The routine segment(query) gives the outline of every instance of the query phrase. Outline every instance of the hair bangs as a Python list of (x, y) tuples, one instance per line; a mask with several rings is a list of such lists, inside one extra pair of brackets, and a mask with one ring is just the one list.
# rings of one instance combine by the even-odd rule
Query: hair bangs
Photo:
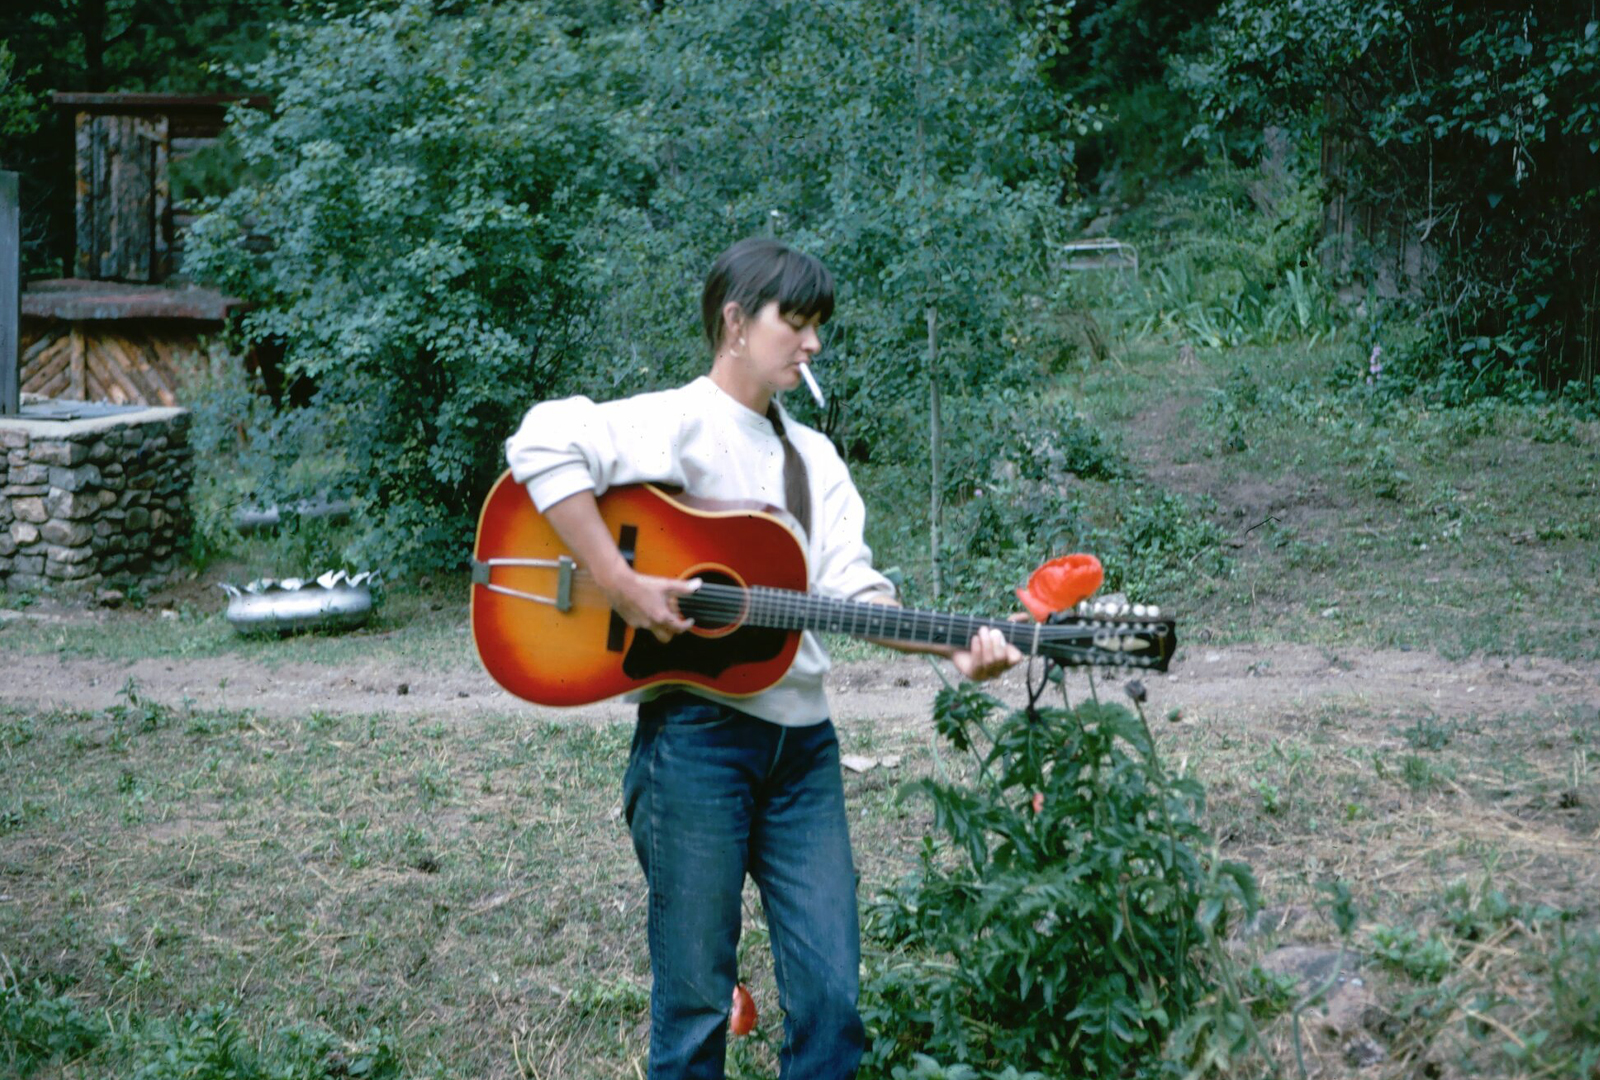
[(832, 275), (820, 261), (813, 256), (790, 249), (782, 260), (772, 292), (772, 298), (777, 300), (780, 313), (786, 316), (796, 314), (808, 319), (818, 316), (820, 322), (825, 323), (830, 319), (834, 308), (834, 283)]

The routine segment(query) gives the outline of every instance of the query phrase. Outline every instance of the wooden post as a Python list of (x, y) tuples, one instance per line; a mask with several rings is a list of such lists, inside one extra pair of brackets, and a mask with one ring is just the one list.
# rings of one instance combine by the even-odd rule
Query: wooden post
[(21, 286), (19, 173), (0, 170), (0, 415), (17, 415), (20, 410), (20, 294)]
[(168, 175), (170, 146), (170, 125), (167, 116), (158, 116), (145, 123), (146, 138), (151, 142), (151, 159), (149, 183), (151, 188), (151, 253), (148, 281), (157, 282), (165, 280), (171, 271), (169, 251), (171, 222), (170, 207), (170, 184)]
[(75, 116), (75, 204), (76, 242), (75, 277), (89, 279), (97, 276), (98, 266), (94, 197), (96, 180), (94, 146), (95, 129), (92, 114), (82, 110)]
[(88, 401), (87, 384), (86, 346), (82, 332), (82, 322), (74, 321), (69, 324), (69, 381), (68, 394), (62, 396), (71, 396), (80, 401)]

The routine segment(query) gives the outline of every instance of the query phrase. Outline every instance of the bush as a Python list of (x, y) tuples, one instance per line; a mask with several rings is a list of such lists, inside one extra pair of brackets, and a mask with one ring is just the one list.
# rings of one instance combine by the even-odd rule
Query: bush
[[(263, 177), (236, 190), (195, 225), (188, 261), (192, 271), (260, 304), (242, 322), (249, 340), (282, 343), (287, 371), (315, 384), (314, 419), (368, 525), (367, 543), (351, 555), (363, 563), (386, 557), (401, 565), (461, 561), (470, 549), (472, 511), (501, 467), (498, 446), (529, 398), (549, 391), (560, 363), (568, 359), (573, 297), (568, 246), (577, 208), (639, 172), (626, 139), (612, 138), (600, 99), (604, 69), (581, 58), (563, 23), (534, 6), (510, 6), (471, 16), (438, 17), (420, 3), (285, 28), (278, 51), (252, 73), (274, 97), (274, 114), (238, 110), (233, 133), (246, 166)], [(315, 496), (279, 471), (271, 483), (285, 503)], [(261, 254), (255, 234), (270, 238)]]
[(941, 535), (948, 600), (959, 605), (1010, 603), (1010, 589), (1024, 582), (1030, 569), (1054, 554), (1084, 547), (1089, 535), (1084, 482), (1110, 482), (1123, 478), (1127, 468), (1116, 448), (1065, 399), (1048, 400), (1035, 393), (1004, 389), (987, 398), (964, 398), (950, 403), (943, 482), (946, 517)]
[[(838, 407), (828, 416), (797, 400), (796, 411), (845, 443), (926, 462), (929, 380), (956, 396), (1026, 382), (1038, 368), (1032, 357), (1010, 358), (1002, 339), (1044, 274), (1043, 250), (1061, 226), (1061, 156), (1050, 138), (1074, 114), (1033, 75), (1029, 31), (998, 1), (930, 14), (909, 0), (803, 5), (750, 1), (649, 10), (526, 3), (448, 14), (415, 0), (286, 30), (278, 52), (251, 73), (276, 102), (273, 115), (239, 111), (232, 136), (253, 179), (215, 206), (193, 231), (189, 265), (259, 305), (242, 323), (247, 339), (282, 344), (288, 371), (316, 385), (312, 409), (366, 528), (352, 559), (401, 567), (460, 563), (467, 555), (479, 500), (502, 467), (501, 443), (529, 403), (573, 392), (609, 397), (681, 382), (706, 366), (695, 310), (703, 271), (719, 249), (743, 234), (777, 233), (825, 259), (841, 283), (824, 380)], [(926, 318), (936, 311), (939, 369), (929, 373)]]
[(1574, 1075), (1593, 1075), (1600, 1066), (1600, 932), (1592, 930), (1585, 933), (1563, 933), (1549, 959), (1547, 991), (1550, 1009), (1544, 1053), (1552, 1064), (1570, 1066)]
[(131, 1080), (332, 1080), (343, 1077), (358, 1077), (364, 1080), (397, 1080), (403, 1073), (394, 1045), (375, 1031), (347, 1045), (324, 1031), (303, 1026), (292, 1026), (278, 1033), (271, 1053), (262, 1054), (238, 1027), (232, 1008), (214, 1005), (173, 1019), (153, 1020), (132, 1027), (121, 1037), (125, 1051), (137, 1064)]
[[(1279, 156), (1243, 167), (1221, 158), (1157, 190), (1118, 224), (1118, 236), (1137, 243), (1141, 257), (1140, 279), (1115, 281), (1111, 299), (1128, 331), (1140, 335), (1160, 334), (1204, 349), (1318, 340), (1334, 335), (1343, 323), (1315, 256), (1322, 222), (1322, 189), (1309, 147), (1286, 137), (1275, 141)], [(1083, 283), (1079, 291), (1103, 290), (1105, 286)]]
[(1144, 720), (1116, 705), (1085, 703), (1071, 709), (1020, 710), (996, 721), (998, 702), (967, 685), (940, 692), (934, 723), (947, 744), (971, 758), (977, 775), (969, 784), (943, 778), (912, 785), (931, 802), (939, 840), (925, 840), (920, 869), (866, 905), (865, 933), (882, 951), (869, 963), (861, 1007), (868, 1026), (867, 1075), (919, 1077), (935, 1066), (965, 1065), (987, 1077), (1009, 1068), (1055, 1075), (1124, 1077), (1164, 1075), (1171, 1062), (1240, 1054), (1251, 1029), (1236, 994), (1219, 989), (1217, 938), (1235, 914), (1254, 915), (1257, 889), (1247, 866), (1217, 860), (1200, 822), (1205, 796), (1197, 780), (1166, 773)]
[(1454, 962), (1454, 951), (1447, 941), (1432, 935), (1424, 937), (1414, 928), (1403, 926), (1396, 927), (1380, 924), (1371, 928), (1375, 956), (1387, 966), (1412, 978), (1425, 983), (1438, 982), (1450, 972)]

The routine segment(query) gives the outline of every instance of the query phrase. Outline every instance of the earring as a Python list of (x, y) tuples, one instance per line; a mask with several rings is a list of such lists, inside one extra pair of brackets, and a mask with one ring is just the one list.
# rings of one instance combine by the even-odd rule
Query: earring
[(739, 345), (743, 347), (746, 343), (746, 339), (742, 335), (739, 339)]

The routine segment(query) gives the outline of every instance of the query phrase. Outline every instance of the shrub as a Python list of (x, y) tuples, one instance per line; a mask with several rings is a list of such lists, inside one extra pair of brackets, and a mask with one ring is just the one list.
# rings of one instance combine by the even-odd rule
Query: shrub
[(1600, 933), (1591, 930), (1585, 933), (1562, 933), (1548, 963), (1547, 992), (1550, 1009), (1546, 1038), (1539, 1048), (1555, 1073), (1570, 1068), (1569, 1075), (1590, 1076), (1600, 1069)]
[(1064, 709), (1019, 710), (996, 720), (999, 702), (966, 685), (939, 693), (934, 721), (942, 740), (970, 759), (977, 775), (968, 783), (943, 777), (911, 786), (930, 801), (940, 838), (925, 841), (919, 869), (866, 905), (866, 934), (882, 951), (870, 962), (863, 990), (863, 1014), (868, 1026), (867, 1075), (920, 1076), (957, 1064), (991, 1077), (1010, 1067), (1055, 1076), (1158, 1076), (1168, 1061), (1239, 1053), (1251, 1029), (1236, 994), (1219, 991), (1216, 940), (1235, 913), (1254, 914), (1257, 891), (1249, 868), (1217, 859), (1199, 822), (1205, 797), (1197, 780), (1166, 773), (1144, 720), (1119, 706), (1091, 702)]
[(1045, 400), (1035, 393), (1004, 389), (986, 398), (965, 397), (951, 403), (943, 482), (946, 517), (941, 537), (949, 599), (956, 604), (1010, 604), (1010, 589), (1023, 582), (1033, 566), (1056, 553), (1083, 548), (1090, 540), (1084, 482), (1113, 482), (1125, 476), (1127, 467), (1119, 451), (1065, 399)]
[[(499, 470), (498, 445), (528, 399), (550, 389), (571, 327), (573, 296), (567, 251), (576, 215), (562, 208), (586, 205), (640, 171), (629, 140), (613, 138), (595, 86), (609, 70), (581, 59), (562, 22), (534, 6), (512, 5), (469, 16), (434, 17), (428, 6), (412, 3), (283, 29), (279, 50), (252, 72), (274, 98), (273, 114), (238, 110), (232, 131), (243, 161), (261, 177), (237, 189), (195, 225), (189, 256), (191, 271), (259, 304), (242, 322), (249, 340), (282, 344), (287, 371), (316, 385), (315, 419), (370, 528), (363, 556), (386, 555), (401, 563), (459, 562), (470, 548), (473, 507)], [(276, 485), (289, 503), (318, 492), (281, 490), (295, 485), (279, 470)]]
[(125, 1051), (137, 1064), (131, 1080), (332, 1080), (343, 1077), (359, 1077), (363, 1080), (397, 1080), (402, 1074), (400, 1059), (392, 1043), (375, 1032), (347, 1044), (323, 1030), (301, 1025), (290, 1026), (276, 1033), (269, 1052), (261, 1052), (240, 1028), (231, 1007), (211, 1006), (170, 1019), (148, 1020), (132, 1026), (121, 1037)]
[[(274, 100), (274, 114), (238, 112), (232, 134), (251, 179), (195, 225), (188, 265), (259, 305), (242, 323), (247, 339), (282, 345), (287, 369), (317, 387), (312, 406), (339, 483), (354, 495), (366, 536), (351, 555), (392, 565), (459, 564), (467, 555), (478, 502), (502, 466), (501, 443), (529, 403), (573, 392), (608, 398), (683, 381), (705, 367), (695, 308), (703, 271), (718, 250), (741, 235), (775, 233), (824, 258), (841, 282), (824, 380), (837, 407), (824, 416), (803, 400), (789, 403), (846, 445), (925, 463), (929, 386), (972, 397), (1032, 379), (1038, 361), (1008, 353), (1007, 330), (1031, 323), (1023, 300), (1044, 278), (1044, 248), (1061, 229), (1062, 157), (1051, 139), (1076, 113), (1034, 77), (1030, 30), (998, 1), (932, 12), (908, 0), (800, 5), (753, 0), (652, 10), (527, 3), (449, 13), (415, 0), (285, 30), (279, 50), (251, 73)], [(928, 311), (938, 326), (937, 370), (929, 371)]]
[(260, 1041), (242, 1028), (231, 1006), (209, 1006), (170, 1017), (154, 1017), (129, 1010), (114, 1022), (94, 1008), (87, 1013), (58, 986), (45, 979), (16, 973), (7, 958), (0, 954), (0, 1072), (26, 1080), (54, 1064), (77, 1063), (70, 1075), (126, 1076), (136, 1080), (334, 1080), (356, 1076), (368, 1080), (396, 1080), (401, 1074), (399, 1054), (391, 1039), (374, 1030), (354, 1040), (342, 1040), (326, 1029), (306, 1024), (289, 1024)]

